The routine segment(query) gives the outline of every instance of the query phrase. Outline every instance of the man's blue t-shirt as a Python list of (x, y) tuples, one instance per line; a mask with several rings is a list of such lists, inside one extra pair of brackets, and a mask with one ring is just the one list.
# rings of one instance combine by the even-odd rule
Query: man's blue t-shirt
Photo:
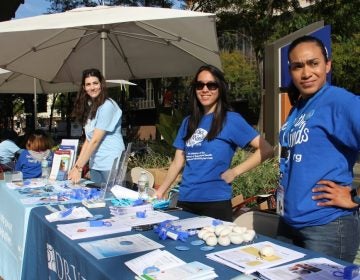
[(188, 125), (189, 117), (184, 119), (174, 142), (174, 147), (184, 151), (186, 160), (179, 192), (179, 200), (191, 202), (205, 202), (229, 200), (232, 196), (231, 184), (226, 183), (221, 177), (222, 173), (229, 169), (233, 155), (237, 147), (244, 147), (258, 135), (257, 131), (250, 126), (238, 113), (232, 112), (228, 112), (226, 116), (226, 121), (221, 131), (217, 137), (210, 141), (204, 139), (210, 129), (214, 114), (204, 115), (197, 129), (190, 139), (185, 142), (184, 138), (186, 134)]
[(284, 162), (280, 184), (284, 189), (284, 220), (295, 228), (327, 224), (340, 216), (349, 215), (354, 210), (335, 207), (329, 207), (317, 206), (317, 201), (312, 199), (312, 190), (320, 179), (333, 181), (341, 185), (348, 186), (352, 184), (353, 176), (353, 169), (360, 146), (360, 97), (353, 94), (341, 88), (326, 85), (311, 98), (300, 103), (298, 107), (292, 109), (287, 120), (280, 132), (280, 144), (289, 148), (288, 158)]

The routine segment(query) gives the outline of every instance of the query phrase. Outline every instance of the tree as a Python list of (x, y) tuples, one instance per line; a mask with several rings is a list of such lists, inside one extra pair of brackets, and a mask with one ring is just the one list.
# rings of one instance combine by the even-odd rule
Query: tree
[(346, 88), (355, 93), (360, 93), (360, 84), (359, 80), (360, 72), (360, 23), (360, 1), (347, 1), (343, 0), (331, 1), (326, 1), (312, 0), (313, 5), (306, 12), (309, 17), (313, 17), (318, 20), (322, 18), (325, 22), (325, 24), (331, 24), (332, 54), (332, 84)]
[(250, 60), (247, 60), (245, 56), (241, 52), (237, 51), (230, 52), (224, 51), (226, 52), (221, 52), (221, 59), (226, 80), (227, 80), (229, 85), (230, 91), (230, 101), (235, 100), (244, 99), (249, 101), (249, 107), (254, 111), (258, 111), (258, 106), (260, 99), (260, 90), (257, 78), (257, 75), (255, 63)]

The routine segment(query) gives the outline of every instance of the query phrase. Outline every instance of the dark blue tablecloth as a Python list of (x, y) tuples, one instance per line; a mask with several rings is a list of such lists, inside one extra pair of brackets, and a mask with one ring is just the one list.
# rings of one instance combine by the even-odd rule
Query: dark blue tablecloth
[[(27, 280), (51, 279), (78, 280), (129, 279), (134, 279), (135, 275), (131, 270), (124, 265), (125, 262), (146, 253), (143, 252), (103, 259), (98, 260), (78, 245), (78, 243), (86, 241), (108, 238), (129, 234), (140, 233), (135, 231), (73, 241), (58, 231), (56, 227), (57, 223), (49, 223), (44, 216), (50, 212), (46, 207), (38, 207), (31, 210), (28, 227), (23, 267), (22, 279)], [(206, 252), (200, 250), (200, 246), (194, 246), (189, 243), (198, 238), (195, 236), (189, 238), (185, 243), (169, 239), (162, 241), (158, 237), (152, 230), (140, 232), (145, 236), (154, 240), (164, 245), (165, 249), (187, 262), (196, 260), (209, 265), (214, 268), (220, 279), (230, 279), (240, 274), (240, 272), (211, 260), (206, 258)], [(319, 254), (287, 244), (286, 246), (308, 254), (305, 258), (319, 257)], [(89, 209), (94, 214), (102, 214), (106, 217), (110, 216), (108, 207), (99, 209)], [(186, 212), (178, 211), (171, 213), (182, 218), (194, 217), (194, 215)], [(263, 236), (258, 236), (255, 242), (267, 240), (283, 245), (285, 244)], [(190, 247), (190, 251), (178, 251), (175, 247), (179, 245), (186, 245)], [(224, 250), (235, 246), (223, 247), (218, 245), (215, 250)]]

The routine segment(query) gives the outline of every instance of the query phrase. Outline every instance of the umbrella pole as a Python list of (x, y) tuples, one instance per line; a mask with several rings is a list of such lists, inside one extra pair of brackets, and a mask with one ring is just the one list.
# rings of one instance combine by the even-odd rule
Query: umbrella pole
[(107, 36), (107, 32), (106, 31), (102, 31), (101, 33), (101, 37), (99, 38), (101, 38), (102, 46), (102, 73), (105, 78), (106, 78), (106, 77), (105, 66), (106, 68), (105, 61), (106, 51), (105, 49)]
[(34, 126), (36, 130), (37, 127), (37, 89), (36, 85), (37, 79), (35, 78), (33, 79), (34, 83)]

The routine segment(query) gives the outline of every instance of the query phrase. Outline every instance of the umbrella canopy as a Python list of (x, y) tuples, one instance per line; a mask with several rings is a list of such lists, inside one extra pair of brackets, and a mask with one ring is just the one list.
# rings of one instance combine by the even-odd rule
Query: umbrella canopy
[[(29, 94), (34, 94), (34, 115), (35, 127), (37, 123), (37, 94), (42, 93), (56, 93), (75, 92), (79, 91), (80, 83), (65, 82), (61, 83), (48, 82), (23, 74), (13, 72), (0, 68), (0, 93)], [(120, 86), (122, 90), (125, 89), (125, 85), (135, 85), (137, 84), (124, 80), (107, 80), (107, 87), (113, 87)]]
[(39, 79), (22, 74), (13, 72), (6, 70), (0, 68), (0, 93), (30, 94), (45, 93), (75, 92), (79, 90), (79, 84), (70, 82), (60, 83), (47, 82)]
[(101, 68), (106, 79), (132, 79), (181, 76), (194, 74), (198, 67), (204, 64), (211, 64), (222, 69), (218, 49), (214, 14), (172, 9), (143, 7), (98, 6), (91, 8), (81, 8), (61, 13), (33, 17), (8, 21), (0, 23), (0, 67), (32, 76), (51, 82), (70, 82), (75, 83), (80, 81), (82, 71), (87, 68)]
[[(48, 82), (23, 74), (13, 72), (0, 68), (0, 93), (28, 94), (47, 93), (54, 93), (77, 92), (80, 86), (80, 82), (73, 83), (71, 82), (56, 83), (54, 82)], [(108, 87), (113, 87), (120, 86), (122, 90), (125, 85), (137, 85), (133, 83), (126, 80), (106, 80)]]

